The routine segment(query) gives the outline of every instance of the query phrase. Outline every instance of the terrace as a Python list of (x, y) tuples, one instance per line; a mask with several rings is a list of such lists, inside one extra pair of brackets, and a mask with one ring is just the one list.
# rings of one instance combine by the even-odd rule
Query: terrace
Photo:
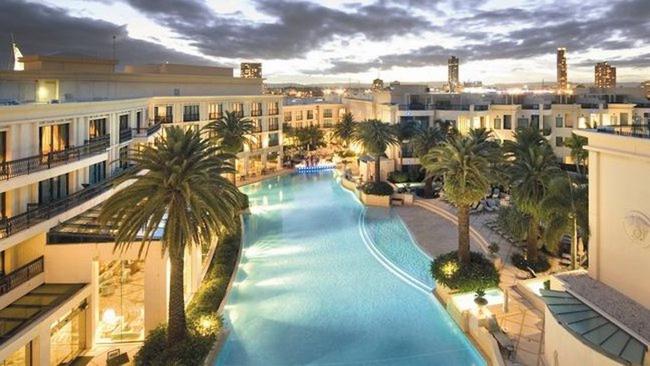
[(596, 128), (596, 131), (602, 133), (614, 134), (622, 136), (636, 137), (641, 138), (650, 138), (650, 125), (636, 124), (634, 125), (624, 125), (604, 126)]

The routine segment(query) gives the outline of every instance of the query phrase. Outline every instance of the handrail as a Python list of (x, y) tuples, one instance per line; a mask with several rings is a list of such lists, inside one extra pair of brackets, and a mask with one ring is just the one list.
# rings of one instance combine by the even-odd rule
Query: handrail
[(162, 122), (158, 121), (151, 125), (146, 127), (142, 127), (134, 129), (135, 134), (138, 136), (150, 136), (154, 134), (160, 130), (162, 126)]
[(613, 134), (624, 136), (644, 138), (650, 138), (650, 126), (643, 124), (633, 124), (631, 125), (618, 125), (600, 126), (596, 128), (597, 132)]
[(121, 130), (119, 133), (119, 142), (122, 143), (131, 140), (133, 137), (133, 130), (131, 129), (124, 129), (126, 130)]
[(7, 218), (0, 219), (0, 239), (3, 239), (25, 230), (79, 205), (107, 191), (111, 188), (113, 180), (122, 174), (129, 168), (116, 171), (111, 177), (101, 182), (80, 190), (65, 197), (46, 204), (40, 205), (23, 213)]
[(0, 296), (8, 293), (22, 284), (28, 281), (44, 271), (44, 257), (42, 256), (5, 275), (0, 278)]
[(110, 143), (109, 135), (99, 137), (85, 141), (84, 145), (80, 146), (72, 147), (66, 149), (19, 159), (0, 163), (0, 178), (7, 180), (11, 178), (44, 170), (70, 162), (101, 153), (106, 151)]

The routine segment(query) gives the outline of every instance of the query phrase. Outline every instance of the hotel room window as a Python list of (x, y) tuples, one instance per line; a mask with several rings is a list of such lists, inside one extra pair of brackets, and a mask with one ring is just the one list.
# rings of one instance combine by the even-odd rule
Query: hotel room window
[(199, 105), (185, 105), (184, 107), (183, 120), (185, 122), (192, 122), (199, 121)]
[(104, 161), (91, 165), (89, 168), (89, 184), (91, 185), (96, 184), (105, 180), (106, 176), (106, 161)]
[(279, 134), (277, 133), (273, 133), (269, 134), (268, 146), (271, 147), (278, 146), (279, 144)]
[(40, 152), (42, 155), (46, 155), (52, 152), (62, 151), (69, 147), (69, 123), (61, 124), (40, 127), (39, 131), (40, 139)]
[(495, 117), (493, 121), (493, 129), (498, 130), (502, 129), (501, 128), (501, 119), (499, 117)]
[(574, 126), (573, 120), (572, 116), (567, 115), (565, 119), (565, 127), (568, 128), (573, 128)]
[(307, 111), (307, 115), (306, 119), (309, 120), (310, 120), (314, 118), (314, 114), (313, 110), (309, 110)]
[(284, 112), (284, 122), (291, 122), (292, 120), (292, 116), (291, 112)]
[(107, 123), (106, 118), (102, 118), (100, 119), (90, 120), (89, 123), (89, 139), (92, 140), (106, 135), (107, 133)]
[(531, 115), (531, 127), (536, 128), (534, 129), (539, 129), (540, 125), (539, 124), (539, 115)]
[(629, 118), (628, 113), (621, 113), (620, 116), (620, 125), (623, 126), (627, 126), (629, 123)]
[(525, 118), (521, 117), (523, 118), (518, 118), (517, 123), (517, 127), (520, 128), (526, 128), (530, 127), (529, 121), (528, 118)]
[(56, 177), (50, 178), (39, 182), (39, 195), (38, 199), (39, 205), (46, 204), (63, 198), (68, 195), (68, 188), (69, 178), (68, 174), (64, 174)]
[(508, 130), (512, 130), (512, 116), (510, 115), (504, 115), (503, 118), (503, 129)]
[(556, 127), (560, 128), (564, 127), (564, 120), (562, 116), (558, 115), (555, 120), (556, 120), (555, 128)]
[(210, 120), (214, 120), (218, 119), (222, 117), (223, 109), (223, 105), (221, 104), (212, 103), (208, 105), (208, 117)]
[(244, 116), (244, 110), (243, 103), (233, 103), (232, 106), (232, 111), (240, 118)]
[(332, 109), (324, 109), (323, 114), (323, 118), (332, 118), (333, 114)]
[(257, 117), (262, 115), (262, 104), (257, 102), (251, 104), (251, 116), (256, 117)]
[(279, 114), (279, 103), (275, 102), (273, 102), (267, 104), (268, 114), (271, 115), (275, 115)]
[(302, 121), (303, 119), (303, 111), (296, 111), (295, 116), (295, 120), (298, 121)]
[(268, 130), (271, 131), (277, 131), (279, 128), (279, 119), (276, 117), (272, 117), (274, 118), (269, 118), (269, 126)]

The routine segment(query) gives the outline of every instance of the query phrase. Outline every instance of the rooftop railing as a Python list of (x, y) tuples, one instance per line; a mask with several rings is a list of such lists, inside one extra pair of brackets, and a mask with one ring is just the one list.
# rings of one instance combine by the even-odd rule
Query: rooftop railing
[(44, 271), (44, 257), (42, 256), (34, 260), (5, 275), (0, 278), (0, 296), (8, 293), (22, 284), (28, 281)]
[(72, 147), (62, 150), (4, 162), (0, 164), (0, 178), (7, 180), (19, 176), (26, 175), (76, 161), (105, 152), (111, 142), (108, 134), (94, 139), (88, 140), (81, 146)]
[(643, 138), (650, 138), (650, 125), (636, 124), (634, 125), (620, 125), (604, 126), (596, 128), (597, 132), (613, 134), (624, 136)]
[(103, 181), (80, 190), (63, 198), (44, 204), (36, 206), (23, 213), (7, 218), (0, 219), (0, 239), (3, 239), (25, 230), (37, 224), (45, 221), (68, 210), (78, 206), (99, 195), (109, 190), (114, 180), (126, 172), (129, 168), (116, 170), (111, 177)]

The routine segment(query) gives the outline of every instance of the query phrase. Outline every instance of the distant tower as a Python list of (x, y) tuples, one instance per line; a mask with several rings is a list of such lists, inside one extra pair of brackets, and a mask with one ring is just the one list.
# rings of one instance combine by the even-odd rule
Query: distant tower
[(566, 54), (566, 48), (557, 48), (557, 60), (556, 64), (557, 70), (557, 88), (558, 92), (563, 93), (567, 91), (568, 87), (567, 67)]
[(253, 79), (258, 79), (262, 78), (262, 63), (241, 63), (240, 74), (240, 78)]
[(448, 60), (448, 80), (449, 92), (453, 92), (457, 91), (459, 84), (459, 59), (455, 56), (451, 56)]
[(384, 88), (384, 83), (382, 79), (376, 78), (378, 79), (374, 79), (372, 85), (372, 90), (374, 91), (383, 90)]
[(610, 65), (605, 61), (596, 64), (595, 69), (595, 86), (598, 88), (616, 88), (616, 68)]

